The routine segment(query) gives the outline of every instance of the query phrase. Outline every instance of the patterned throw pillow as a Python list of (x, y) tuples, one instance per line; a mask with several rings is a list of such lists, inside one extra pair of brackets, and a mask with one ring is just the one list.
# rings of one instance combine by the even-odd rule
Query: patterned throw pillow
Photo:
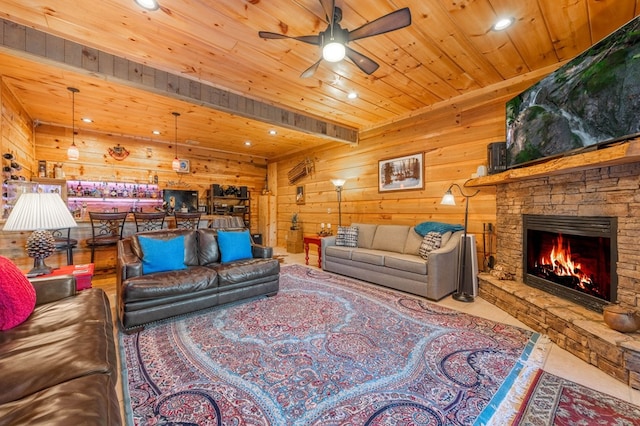
[(336, 236), (336, 246), (353, 247), (357, 247), (358, 239), (358, 227), (353, 227), (339, 226)]
[(419, 251), (419, 256), (428, 261), (428, 257), (431, 251), (435, 250), (440, 248), (441, 246), (442, 235), (437, 232), (428, 232), (424, 237), (420, 246)]

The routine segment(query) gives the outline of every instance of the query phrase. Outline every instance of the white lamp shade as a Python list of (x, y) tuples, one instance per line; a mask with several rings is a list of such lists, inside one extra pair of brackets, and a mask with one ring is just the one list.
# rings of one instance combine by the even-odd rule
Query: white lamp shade
[(172, 162), (172, 169), (177, 172), (178, 171), (180, 171), (180, 161), (178, 157), (175, 157)]
[(346, 51), (345, 46), (341, 43), (333, 41), (326, 44), (323, 48), (323, 57), (326, 61), (331, 62), (338, 62), (344, 59)]
[(345, 184), (346, 180), (344, 179), (331, 179), (332, 184), (337, 187), (341, 187)]
[(450, 205), (455, 206), (456, 204), (455, 199), (451, 191), (450, 190), (446, 192), (443, 197), (440, 204), (443, 205)]
[(76, 227), (77, 225), (69, 210), (58, 193), (25, 193), (20, 195), (5, 224), (3, 230), (6, 231), (19, 231), (50, 230), (64, 228)]

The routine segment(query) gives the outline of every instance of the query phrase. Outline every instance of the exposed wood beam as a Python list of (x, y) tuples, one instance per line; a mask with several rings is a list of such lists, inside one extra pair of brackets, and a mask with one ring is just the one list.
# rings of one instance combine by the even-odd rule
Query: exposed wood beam
[(353, 144), (358, 142), (358, 130), (270, 104), (188, 78), (170, 73), (49, 34), (2, 19), (0, 19), (0, 48), (13, 54), (37, 61), (51, 64), (116, 83), (145, 90), (239, 116), (298, 131), (334, 141)]

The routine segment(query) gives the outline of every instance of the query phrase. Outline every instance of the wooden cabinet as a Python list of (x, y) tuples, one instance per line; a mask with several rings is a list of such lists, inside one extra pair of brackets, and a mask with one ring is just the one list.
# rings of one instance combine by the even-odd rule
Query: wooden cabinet
[(287, 252), (292, 253), (301, 253), (304, 251), (303, 242), (303, 236), (302, 229), (293, 230), (289, 229), (287, 237)]

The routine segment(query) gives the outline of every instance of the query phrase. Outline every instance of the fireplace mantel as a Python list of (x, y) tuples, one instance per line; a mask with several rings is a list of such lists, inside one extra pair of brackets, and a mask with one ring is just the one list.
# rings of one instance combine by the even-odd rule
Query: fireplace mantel
[(580, 153), (573, 155), (556, 158), (526, 167), (511, 169), (500, 173), (473, 179), (466, 182), (465, 186), (470, 187), (492, 186), (505, 183), (578, 171), (621, 164), (640, 162), (640, 138), (636, 138), (629, 141), (622, 142), (599, 149)]

